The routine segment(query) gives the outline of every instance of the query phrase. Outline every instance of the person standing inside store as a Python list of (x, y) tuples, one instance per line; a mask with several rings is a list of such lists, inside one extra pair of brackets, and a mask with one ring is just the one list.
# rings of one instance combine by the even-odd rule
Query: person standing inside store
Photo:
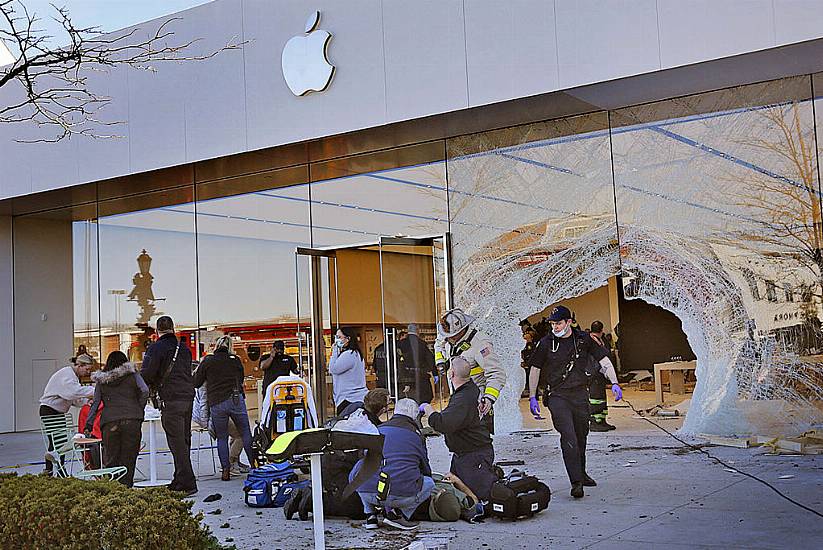
[(492, 414), (494, 405), (506, 381), (506, 375), (499, 357), (495, 351), (491, 340), (486, 334), (471, 326), (476, 319), (457, 307), (444, 313), (437, 326), (438, 335), (435, 344), (435, 360), (441, 372), (454, 357), (461, 356), (471, 365), (470, 376), (480, 391), (479, 412), (493, 434), (494, 428)]
[(216, 434), (218, 453), (222, 468), (222, 481), (231, 480), (231, 463), (229, 449), (229, 418), (233, 422), (240, 432), (246, 454), (250, 461), (250, 465), (254, 467), (252, 440), (243, 388), (244, 372), (242, 363), (237, 355), (232, 353), (232, 341), (230, 336), (222, 336), (217, 340), (215, 352), (205, 357), (198, 368), (194, 380), (194, 386), (198, 388), (207, 383), (207, 400), (212, 424)]
[(290, 355), (285, 353), (285, 345), (283, 341), (278, 340), (273, 343), (272, 350), (272, 354), (267, 358), (263, 358), (260, 365), (264, 372), (264, 376), (262, 385), (264, 393), (270, 384), (274, 382), (279, 376), (287, 376), (291, 374), (301, 375), (296, 360)]
[[(608, 408), (606, 390), (608, 380), (601, 372), (597, 371), (592, 373), (589, 389), (590, 419), (589, 430), (596, 432), (603, 432), (615, 430), (615, 426), (607, 423)], [(610, 343), (606, 338), (604, 331), (604, 324), (600, 321), (596, 320), (591, 325), (589, 334), (596, 343), (605, 349), (611, 361), (611, 354)]]
[(365, 362), (354, 332), (350, 327), (338, 329), (335, 336), (335, 341), (328, 370), (332, 377), (334, 404), (337, 416), (353, 402), (362, 402), (367, 392), (365, 373)]
[(521, 366), (525, 372), (525, 386), (521, 396), (523, 398), (528, 398), (530, 394), (529, 391), (529, 377), (531, 370), (528, 361), (535, 349), (537, 344), (537, 339), (535, 331), (529, 326), (527, 327), (523, 327), (523, 331), (522, 335), (525, 342), (524, 348), (521, 351)]
[(128, 362), (127, 356), (121, 350), (110, 353), (102, 370), (92, 374), (92, 380), (96, 383), (93, 402), (83, 430), (86, 437), (91, 437), (95, 419), (102, 402), (101, 423), (104, 456), (103, 461), (106, 468), (121, 466), (126, 467), (127, 472), (119, 481), (128, 487), (133, 485), (134, 472), (142, 438), (142, 425), (145, 407), (149, 397), (149, 389), (133, 363)]
[(405, 361), (405, 367), (409, 372), (412, 389), (410, 397), (418, 403), (431, 402), (433, 398), (432, 377), (436, 386), (439, 380), (435, 364), (434, 355), (425, 341), (418, 335), (418, 328), (416, 324), (409, 324), (406, 335), (398, 341), (398, 348)]
[(197, 493), (197, 485), (190, 458), (191, 446), (191, 427), (193, 404), (195, 392), (193, 382), (191, 353), (184, 340), (176, 338), (172, 317), (162, 316), (156, 321), (156, 331), (159, 336), (158, 340), (149, 346), (144, 356), (141, 370), (141, 374), (150, 389), (157, 397), (157, 403), (161, 409), (161, 424), (165, 432), (168, 445), (174, 460), (174, 474), (169, 489), (191, 495)]
[(583, 486), (596, 486), (596, 482), (586, 473), (586, 441), (589, 429), (589, 396), (587, 387), (592, 365), (597, 365), (599, 369), (612, 383), (612, 391), (616, 400), (622, 399), (622, 391), (617, 382), (616, 373), (605, 349), (599, 345), (586, 333), (572, 327), (572, 314), (566, 306), (559, 305), (553, 309), (549, 319), (553, 330), (542, 339), (529, 360), (529, 366), (534, 367), (530, 375), (530, 412), (537, 417), (540, 411), (537, 395), (539, 389), (543, 389), (543, 402), (549, 409), (554, 427), (560, 434), (560, 442), (564, 463), (571, 485), (571, 496), (578, 499), (584, 496)]
[[(45, 386), (44, 392), (40, 399), (39, 414), (40, 418), (57, 415), (63, 415), (69, 411), (72, 406), (81, 407), (94, 397), (94, 387), (81, 385), (80, 378), (87, 376), (94, 367), (94, 360), (89, 354), (81, 354), (74, 358), (73, 364), (61, 368), (52, 375)], [(45, 469), (43, 473), (49, 475), (53, 474), (53, 462), (47, 458), (45, 462)], [(54, 450), (53, 442), (49, 438), (48, 451)]]

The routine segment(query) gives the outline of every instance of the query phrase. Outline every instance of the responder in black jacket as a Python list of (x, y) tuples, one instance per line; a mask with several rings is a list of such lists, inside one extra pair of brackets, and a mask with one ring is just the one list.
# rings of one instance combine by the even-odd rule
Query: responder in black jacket
[(287, 376), (291, 374), (298, 375), (301, 373), (295, 360), (292, 356), (285, 353), (285, 345), (283, 341), (278, 340), (273, 343), (272, 350), (272, 354), (268, 357), (261, 358), (260, 366), (264, 371), (263, 388), (264, 393), (269, 385), (275, 381), (279, 376)]
[(540, 412), (537, 396), (538, 387), (544, 390), (544, 404), (549, 408), (555, 429), (561, 434), (560, 443), (566, 470), (572, 485), (571, 496), (578, 498), (584, 497), (583, 486), (595, 486), (596, 482), (586, 473), (586, 441), (589, 429), (589, 408), (587, 382), (591, 374), (586, 368), (597, 364), (600, 370), (612, 383), (612, 391), (616, 400), (622, 399), (622, 392), (617, 382), (616, 373), (605, 349), (592, 340), (589, 334), (572, 327), (572, 315), (568, 308), (559, 305), (553, 309), (549, 320), (553, 330), (541, 340), (528, 362), (532, 368), (529, 387), (533, 393), (530, 399), (530, 411), (537, 417)]
[(142, 362), (141, 374), (148, 386), (157, 393), (163, 404), (161, 421), (174, 462), (175, 470), (169, 489), (185, 492), (188, 496), (197, 492), (197, 485), (190, 458), (191, 444), (191, 425), (194, 394), (195, 394), (191, 369), (192, 361), (191, 353), (183, 340), (178, 340), (175, 334), (173, 320), (167, 316), (161, 316), (157, 321), (156, 328), (160, 338), (147, 349)]
[(450, 468), (450, 472), (459, 478), (483, 501), (488, 501), (491, 487), (497, 479), (494, 469), (494, 453), (491, 437), (487, 424), (481, 421), (478, 408), (480, 390), (470, 377), (471, 366), (464, 358), (457, 356), (452, 358), (448, 374), (454, 390), (445, 409), (438, 413), (427, 402), (421, 405), (419, 410), (429, 416), (428, 422), (433, 429), (445, 436), (446, 445), (453, 454)]

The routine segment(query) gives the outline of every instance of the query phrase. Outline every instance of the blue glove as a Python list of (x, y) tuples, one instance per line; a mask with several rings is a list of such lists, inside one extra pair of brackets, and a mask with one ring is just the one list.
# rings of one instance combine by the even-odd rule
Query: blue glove
[(418, 410), (420, 415), (424, 415), (426, 414), (425, 410), (425, 406), (429, 404), (427, 403), (422, 403), (421, 405), (420, 403)]
[(434, 383), (436, 387), (439, 383), (439, 381), (440, 377), (438, 375), (434, 375)]
[(540, 409), (538, 400), (536, 396), (532, 396), (530, 399), (530, 411), (532, 415), (536, 417), (540, 415)]
[(622, 391), (619, 385), (617, 384), (613, 384), (611, 389), (613, 393), (614, 397), (616, 401), (620, 401), (621, 400), (623, 396)]

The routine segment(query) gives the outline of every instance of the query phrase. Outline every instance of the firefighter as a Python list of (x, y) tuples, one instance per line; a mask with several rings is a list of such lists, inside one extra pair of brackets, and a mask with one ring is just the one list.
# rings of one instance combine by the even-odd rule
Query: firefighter
[(506, 380), (505, 371), (489, 337), (482, 332), (471, 326), (476, 318), (467, 314), (458, 308), (454, 308), (444, 313), (437, 326), (438, 335), (435, 344), (435, 361), (439, 371), (444, 374), (451, 358), (461, 356), (471, 365), (470, 376), (480, 390), (479, 410), (481, 418), (486, 417), (489, 428), (493, 429), (493, 406), (498, 398)]
[(554, 308), (549, 319), (553, 330), (541, 340), (528, 362), (533, 368), (530, 375), (530, 412), (537, 417), (541, 413), (537, 397), (539, 388), (543, 390), (543, 402), (549, 409), (554, 427), (560, 434), (560, 442), (564, 463), (571, 485), (571, 497), (582, 498), (584, 494), (583, 486), (596, 486), (596, 482), (586, 473), (586, 441), (589, 430), (589, 396), (587, 387), (594, 365), (612, 384), (611, 388), (616, 401), (622, 399), (622, 391), (617, 382), (616, 374), (606, 349), (595, 342), (588, 333), (572, 328), (572, 315), (568, 308), (561, 305)]

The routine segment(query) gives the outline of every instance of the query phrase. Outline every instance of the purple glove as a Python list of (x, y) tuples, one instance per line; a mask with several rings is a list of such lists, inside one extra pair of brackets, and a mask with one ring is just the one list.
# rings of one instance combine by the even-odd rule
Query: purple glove
[(623, 396), (622, 391), (619, 385), (617, 384), (613, 384), (611, 389), (613, 393), (614, 397), (616, 401), (620, 401), (621, 400)]
[(434, 377), (434, 382), (435, 386), (439, 385), (439, 377), (440, 376), (436, 375)]
[(540, 414), (540, 409), (538, 400), (536, 396), (532, 396), (530, 399), (530, 411), (533, 416), (538, 417)]
[(425, 409), (426, 405), (428, 405), (428, 403), (424, 403), (420, 404), (418, 409), (420, 415), (424, 415), (426, 414)]

